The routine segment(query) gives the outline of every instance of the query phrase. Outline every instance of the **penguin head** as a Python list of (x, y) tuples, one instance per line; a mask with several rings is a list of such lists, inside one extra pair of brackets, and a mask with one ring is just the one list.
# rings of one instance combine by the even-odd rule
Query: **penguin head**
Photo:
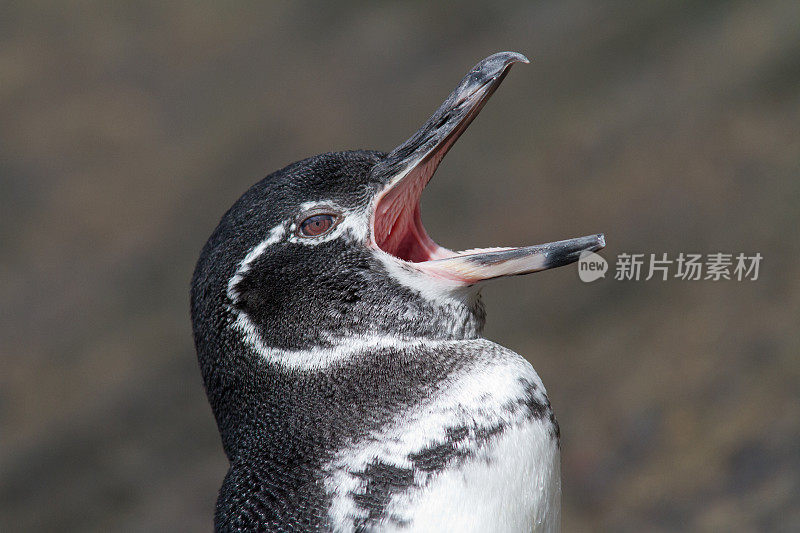
[[(291, 165), (268, 176), (245, 193), (225, 215), (201, 254), (193, 284), (194, 320), (207, 320), (221, 328), (213, 335), (240, 337), (268, 360), (289, 367), (309, 367), (341, 345), (354, 345), (368, 338), (387, 337), (465, 338), (477, 335), (482, 321), (476, 301), (438, 294), (437, 299), (403, 284), (391, 268), (401, 268), (405, 261), (380, 248), (373, 237), (375, 198), (384, 187), (374, 179), (373, 170), (387, 155), (378, 152), (354, 151), (318, 155)], [(196, 329), (196, 334), (206, 335), (205, 327)]]
[(574, 262), (583, 250), (596, 250), (604, 245), (600, 235), (530, 247), (479, 249), (456, 252), (440, 246), (427, 235), (420, 218), (420, 195), (446, 153), (482, 108), (514, 63), (528, 60), (518, 53), (504, 52), (490, 56), (475, 66), (431, 117), (413, 136), (389, 153), (358, 151), (323, 154), (298, 162), (272, 174), (250, 188), (224, 216), (203, 249), (192, 283), (192, 309), (195, 340), (208, 387), (212, 374), (236, 373), (230, 354), (249, 362), (303, 370), (341, 362), (361, 347), (415, 339), (439, 340), (476, 338), (480, 333), (484, 317), (476, 287), (486, 279), (535, 271)]

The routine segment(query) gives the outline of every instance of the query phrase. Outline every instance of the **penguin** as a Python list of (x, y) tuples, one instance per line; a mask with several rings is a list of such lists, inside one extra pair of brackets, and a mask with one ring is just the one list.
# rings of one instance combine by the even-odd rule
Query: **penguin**
[(437, 244), (426, 232), (420, 216), (420, 195), (449, 149), (469, 125), (515, 63), (529, 63), (520, 53), (500, 52), (479, 62), (416, 133), (389, 153), (363, 150), (321, 154), (289, 165), (253, 185), (227, 211), (201, 251), (191, 282), (191, 317), (199, 365), (229, 465), (218, 496), (214, 517), (215, 531), (401, 531), (520, 532), (560, 530), (560, 431), (541, 380), (527, 359), (480, 336), (486, 317), (478, 291), (485, 280), (539, 271), (572, 263), (585, 251), (595, 251), (606, 245), (602, 233), (540, 245), (453, 251)]

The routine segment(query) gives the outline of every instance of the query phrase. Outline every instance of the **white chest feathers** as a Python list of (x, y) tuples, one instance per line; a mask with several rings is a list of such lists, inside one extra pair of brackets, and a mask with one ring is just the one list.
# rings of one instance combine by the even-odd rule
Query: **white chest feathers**
[(331, 498), (329, 518), (334, 531), (471, 532), (505, 532), (558, 531), (560, 522), (560, 459), (557, 429), (543, 385), (530, 364), (513, 352), (488, 341), (470, 341), (468, 348), (473, 352), (479, 342), (482, 356), (449, 379), (431, 395), (411, 409), (399, 413), (394, 421), (371, 435), (342, 449), (326, 468), (325, 488)]

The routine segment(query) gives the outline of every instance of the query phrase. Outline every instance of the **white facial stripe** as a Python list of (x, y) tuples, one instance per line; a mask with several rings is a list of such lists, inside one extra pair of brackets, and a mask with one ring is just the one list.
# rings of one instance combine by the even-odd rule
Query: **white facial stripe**
[(433, 340), (422, 338), (407, 338), (390, 335), (355, 335), (340, 339), (329, 338), (330, 346), (309, 349), (291, 350), (270, 347), (263, 343), (255, 325), (245, 313), (240, 313), (234, 325), (245, 335), (245, 340), (252, 349), (268, 361), (278, 364), (285, 368), (301, 371), (316, 371), (324, 369), (344, 361), (349, 361), (358, 356), (368, 354), (377, 350), (408, 349), (416, 346), (435, 347), (451, 341), (439, 340)]
[(230, 279), (227, 286), (227, 295), (231, 303), (235, 302), (238, 298), (238, 294), (235, 290), (236, 286), (243, 277), (250, 269), (253, 262), (270, 246), (280, 241), (285, 236), (285, 228), (286, 222), (283, 222), (269, 230), (267, 238), (260, 243), (248, 252), (244, 259), (240, 263), (234, 275)]
[(302, 203), (299, 207), (299, 212), (305, 212), (310, 211), (317, 208), (324, 208), (329, 207), (338, 210), (342, 210), (334, 202), (326, 201), (310, 201)]

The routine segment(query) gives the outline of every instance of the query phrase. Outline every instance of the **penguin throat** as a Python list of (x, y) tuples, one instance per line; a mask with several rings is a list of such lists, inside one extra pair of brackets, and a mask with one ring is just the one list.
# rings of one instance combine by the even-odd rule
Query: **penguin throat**
[[(439, 245), (429, 237), (421, 221), (420, 208), (418, 204), (410, 208), (397, 207), (396, 205), (386, 206), (386, 212), (378, 218), (387, 221), (380, 232), (376, 232), (375, 244), (383, 251), (401, 260), (413, 263), (419, 263), (452, 255), (449, 251)], [(384, 203), (379, 205), (384, 208)]]
[(420, 211), (420, 197), (442, 157), (433, 157), (430, 161), (414, 167), (406, 174), (394, 180), (377, 198), (374, 207), (373, 222), (373, 243), (376, 247), (400, 260), (412, 263), (420, 263), (436, 259), (442, 259), (455, 256), (456, 253), (439, 245), (429, 237), (422, 223)]

